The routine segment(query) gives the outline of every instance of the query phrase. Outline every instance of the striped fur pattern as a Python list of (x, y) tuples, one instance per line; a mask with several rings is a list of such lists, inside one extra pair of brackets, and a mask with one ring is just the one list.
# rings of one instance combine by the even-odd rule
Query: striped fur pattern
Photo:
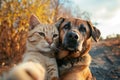
[(9, 79), (12, 80), (57, 80), (58, 78), (58, 71), (56, 62), (54, 54), (55, 52), (56, 51), (52, 49), (57, 46), (58, 40), (58, 32), (56, 28), (53, 24), (41, 24), (40, 22), (35, 15), (32, 15), (30, 19), (30, 29), (29, 29), (27, 41), (26, 46), (26, 50), (24, 55), (23, 58), (22, 62), (11, 70), (9, 74)]

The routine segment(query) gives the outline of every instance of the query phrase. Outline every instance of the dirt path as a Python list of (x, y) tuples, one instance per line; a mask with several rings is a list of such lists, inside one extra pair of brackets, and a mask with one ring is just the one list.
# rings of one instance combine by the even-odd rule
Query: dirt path
[(90, 67), (93, 74), (96, 78), (98, 80), (120, 80), (120, 39), (109, 39), (111, 40), (102, 41), (96, 44), (92, 44), (95, 46), (93, 46), (91, 51), (90, 52), (91, 55), (93, 59), (92, 62), (91, 67)]

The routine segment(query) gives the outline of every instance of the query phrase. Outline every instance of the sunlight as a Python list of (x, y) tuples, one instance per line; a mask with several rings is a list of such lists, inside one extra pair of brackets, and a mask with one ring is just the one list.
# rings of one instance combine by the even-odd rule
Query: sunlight
[(118, 0), (114, 1), (116, 0), (110, 0), (109, 2), (104, 0), (99, 0), (101, 1), (95, 0), (89, 0), (91, 1), (85, 0), (69, 0), (74, 2), (73, 6), (74, 5), (78, 5), (80, 9), (81, 10), (86, 11), (93, 16), (89, 16), (91, 17), (91, 21), (96, 22), (98, 23), (97, 27), (101, 30), (102, 36), (103, 38), (107, 38), (105, 37), (112, 34), (120, 34), (120, 30), (119, 28), (120, 22), (119, 24), (120, 18), (120, 1)]

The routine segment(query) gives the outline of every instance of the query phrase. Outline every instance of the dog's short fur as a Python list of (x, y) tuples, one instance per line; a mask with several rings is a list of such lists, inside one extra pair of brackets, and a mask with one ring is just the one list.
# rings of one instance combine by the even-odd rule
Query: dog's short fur
[(89, 66), (91, 62), (91, 57), (88, 53), (91, 48), (91, 41), (92, 37), (96, 42), (99, 40), (100, 35), (100, 31), (96, 28), (94, 27), (90, 21), (80, 20), (82, 19), (68, 18), (60, 18), (58, 22), (56, 23), (56, 27), (57, 27), (59, 31), (60, 41), (60, 51), (57, 55), (58, 63), (60, 71), (61, 80), (92, 80), (92, 75), (90, 71)]

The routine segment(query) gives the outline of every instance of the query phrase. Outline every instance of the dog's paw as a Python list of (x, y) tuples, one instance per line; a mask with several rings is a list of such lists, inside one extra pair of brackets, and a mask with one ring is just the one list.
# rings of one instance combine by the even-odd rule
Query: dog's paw
[(45, 76), (45, 71), (43, 67), (38, 63), (30, 62), (25, 62), (27, 63), (22, 63), (12, 69), (9, 73), (9, 75), (7, 80), (44, 80)]

